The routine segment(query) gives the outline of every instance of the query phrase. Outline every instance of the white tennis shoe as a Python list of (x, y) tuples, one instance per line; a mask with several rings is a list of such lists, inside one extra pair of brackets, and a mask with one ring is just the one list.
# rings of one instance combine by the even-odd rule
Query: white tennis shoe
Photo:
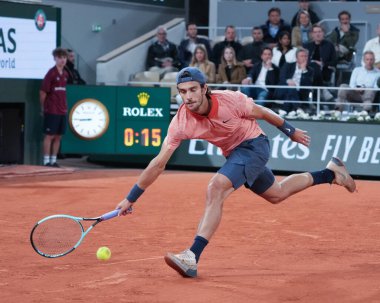
[(197, 275), (197, 266), (195, 254), (189, 249), (186, 249), (186, 250), (182, 252), (177, 254), (169, 253), (168, 252), (164, 259), (166, 263), (184, 277), (196, 277)]
[(351, 193), (356, 191), (356, 186), (355, 182), (352, 177), (351, 177), (344, 164), (340, 159), (336, 157), (332, 157), (332, 158), (325, 168), (327, 168), (334, 172), (335, 176), (333, 183), (335, 183), (341, 186), (343, 186)]

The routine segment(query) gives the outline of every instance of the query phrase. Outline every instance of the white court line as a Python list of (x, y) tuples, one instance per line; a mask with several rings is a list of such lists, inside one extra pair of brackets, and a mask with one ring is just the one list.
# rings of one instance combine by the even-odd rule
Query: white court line
[(291, 234), (307, 237), (315, 239), (319, 239), (320, 237), (321, 236), (306, 233), (294, 231), (288, 230), (282, 230), (285, 232)]
[(152, 257), (137, 259), (135, 259), (122, 261), (110, 263), (107, 262), (106, 265), (123, 264), (121, 263), (137, 262), (151, 260), (163, 259), (163, 256), (154, 256), (156, 257)]

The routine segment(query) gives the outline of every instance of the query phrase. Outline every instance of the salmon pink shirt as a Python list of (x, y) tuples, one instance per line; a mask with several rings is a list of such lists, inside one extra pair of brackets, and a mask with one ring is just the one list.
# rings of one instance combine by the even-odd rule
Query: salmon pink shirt
[(220, 91), (216, 90), (211, 93), (211, 110), (207, 116), (203, 116), (192, 112), (186, 108), (185, 104), (181, 105), (177, 113), (170, 123), (167, 138), (167, 142), (170, 149), (176, 149), (180, 144), (182, 140), (193, 139), (203, 139), (213, 144), (221, 149), (224, 156), (228, 156), (234, 148), (244, 141), (255, 138), (264, 133), (255, 119), (251, 118), (253, 105), (253, 100), (242, 93), (226, 90)]

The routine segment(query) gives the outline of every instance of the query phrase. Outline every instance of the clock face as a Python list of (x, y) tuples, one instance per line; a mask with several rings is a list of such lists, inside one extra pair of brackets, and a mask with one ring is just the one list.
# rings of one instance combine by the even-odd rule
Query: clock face
[(69, 120), (70, 126), (73, 132), (78, 136), (83, 139), (88, 140), (93, 140), (98, 138), (102, 136), (106, 131), (108, 127), (109, 123), (109, 117), (108, 112), (105, 106), (100, 102), (96, 100), (92, 99), (85, 99), (76, 103), (73, 107), (70, 113)]

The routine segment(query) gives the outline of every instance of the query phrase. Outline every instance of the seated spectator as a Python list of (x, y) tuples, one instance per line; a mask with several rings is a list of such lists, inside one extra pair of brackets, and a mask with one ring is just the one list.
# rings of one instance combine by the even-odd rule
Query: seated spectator
[(209, 41), (210, 40), (200, 37), (197, 36), (197, 27), (195, 23), (189, 23), (187, 26), (187, 39), (183, 39), (180, 44), (179, 47), (179, 57), (182, 68), (189, 66), (189, 64), (193, 55), (195, 49), (197, 44), (203, 44), (205, 47), (207, 51), (208, 57), (211, 57), (211, 49)]
[[(363, 53), (370, 50), (371, 51), (374, 53), (375, 57), (375, 65), (379, 70), (380, 68), (380, 22), (377, 27), (377, 37), (374, 38), (367, 41), (364, 47)], [(364, 62), (361, 64), (364, 65)]]
[(373, 51), (366, 51), (363, 55), (364, 66), (356, 67), (352, 72), (349, 85), (345, 84), (341, 84), (340, 87), (349, 87), (353, 90), (339, 90), (338, 93), (337, 103), (338, 109), (342, 110), (344, 108), (343, 104), (347, 104), (347, 102), (363, 102), (363, 109), (369, 111), (372, 109), (372, 105), (376, 92), (375, 90), (364, 90), (360, 88), (379, 88), (377, 82), (380, 76), (380, 70), (374, 66), (375, 58)]
[(162, 78), (166, 72), (174, 72), (179, 70), (180, 64), (178, 56), (177, 46), (173, 43), (167, 40), (167, 32), (165, 28), (160, 25), (157, 29), (157, 35), (156, 33), (157, 40), (153, 44), (149, 46), (148, 50), (146, 66), (148, 70), (152, 71), (156, 71), (160, 73), (160, 77)]
[(67, 80), (67, 84), (81, 85), (85, 85), (86, 83), (81, 77), (78, 70), (75, 67), (75, 54), (73, 50), (69, 49), (67, 49), (67, 54), (68, 54), (66, 63), (65, 68), (65, 69), (68, 73), (69, 76)]
[(324, 38), (324, 32), (323, 28), (319, 25), (313, 25), (312, 30), (312, 41), (303, 45), (309, 52), (309, 64), (313, 67), (315, 74), (315, 84), (318, 86), (322, 86), (327, 85), (331, 83), (331, 76), (334, 71), (337, 61), (335, 48), (333, 44), (329, 41)]
[(314, 82), (314, 70), (308, 63), (308, 50), (302, 48), (298, 48), (296, 54), (296, 62), (292, 63), (285, 63), (283, 67), (280, 70), (280, 76), (279, 85), (285, 85), (295, 87), (291, 89), (283, 88), (278, 88), (276, 91), (276, 97), (281, 100), (288, 101), (284, 103), (283, 109), (288, 112), (289, 112), (298, 108), (306, 108), (306, 104), (301, 104), (297, 106), (297, 102), (288, 102), (291, 101), (306, 101), (308, 100), (311, 89), (302, 89), (299, 87), (306, 86), (312, 86)]
[(359, 29), (354, 26), (350, 23), (351, 19), (351, 14), (347, 11), (341, 11), (338, 15), (339, 23), (340, 23), (339, 27), (335, 27), (335, 29), (328, 35), (327, 39), (333, 43), (335, 47), (338, 61), (344, 61), (349, 62), (352, 60), (353, 54), (356, 50), (356, 45), (358, 41), (359, 37)]
[(291, 28), (289, 24), (288, 24), (282, 19), (281, 18), (281, 11), (279, 8), (276, 7), (272, 8), (268, 11), (268, 19), (265, 24), (261, 25), (262, 31), (263, 29), (264, 39), (263, 37), (264, 42), (268, 44), (268, 46), (272, 48), (275, 47), (278, 40), (278, 36), (280, 32), (284, 31), (291, 32)]
[(296, 51), (297, 49), (291, 45), (290, 33), (285, 31), (280, 33), (279, 32), (278, 38), (279, 38), (277, 46), (273, 48), (273, 57), (272, 62), (277, 66), (280, 68), (285, 64), (283, 63), (292, 63), (296, 61)]
[(310, 17), (308, 12), (306, 11), (301, 11), (298, 13), (297, 22), (297, 26), (293, 27), (291, 35), (292, 45), (296, 47), (300, 47), (309, 42), (312, 41), (312, 25), (310, 21)]
[(260, 87), (242, 87), (241, 92), (254, 99), (256, 104), (267, 106), (268, 104), (263, 102), (264, 100), (268, 100), (273, 98), (274, 88), (267, 88), (266, 85), (277, 85), (279, 78), (279, 69), (276, 65), (272, 64), (272, 48), (266, 47), (262, 49), (261, 57), (261, 61), (255, 63), (250, 71), (247, 78), (243, 79), (242, 84), (250, 85), (254, 84)]
[(195, 48), (193, 56), (189, 66), (198, 68), (203, 72), (206, 77), (206, 81), (209, 83), (215, 83), (216, 79), (216, 74), (215, 65), (213, 62), (209, 61), (206, 48), (203, 44), (198, 44)]
[[(217, 78), (217, 83), (230, 84), (241, 84), (242, 80), (246, 77), (246, 71), (244, 66), (242, 62), (237, 62), (235, 51), (232, 46), (227, 46), (224, 50), (220, 65), (219, 64)], [(235, 89), (230, 88), (234, 91)]]
[(263, 41), (263, 32), (261, 28), (259, 27), (253, 27), (252, 32), (253, 42), (243, 46), (241, 50), (238, 54), (238, 60), (242, 62), (246, 68), (246, 71), (249, 71), (255, 63), (257, 63), (261, 61), (261, 56), (262, 50), (266, 45)]
[(228, 46), (232, 47), (234, 49), (235, 53), (235, 54), (239, 54), (240, 50), (242, 49), (242, 45), (239, 42), (235, 41), (236, 37), (235, 27), (232, 25), (228, 25), (225, 29), (225, 40), (215, 44), (212, 51), (212, 56), (213, 54), (212, 60), (215, 64), (217, 70), (221, 61), (220, 61), (223, 54), (224, 49)]
[(302, 11), (307, 11), (310, 17), (310, 21), (312, 25), (317, 24), (320, 20), (320, 19), (316, 13), (310, 8), (310, 5), (309, 0), (299, 0), (299, 11), (294, 15), (292, 19), (291, 26), (293, 27), (297, 26), (297, 24), (298, 14)]

